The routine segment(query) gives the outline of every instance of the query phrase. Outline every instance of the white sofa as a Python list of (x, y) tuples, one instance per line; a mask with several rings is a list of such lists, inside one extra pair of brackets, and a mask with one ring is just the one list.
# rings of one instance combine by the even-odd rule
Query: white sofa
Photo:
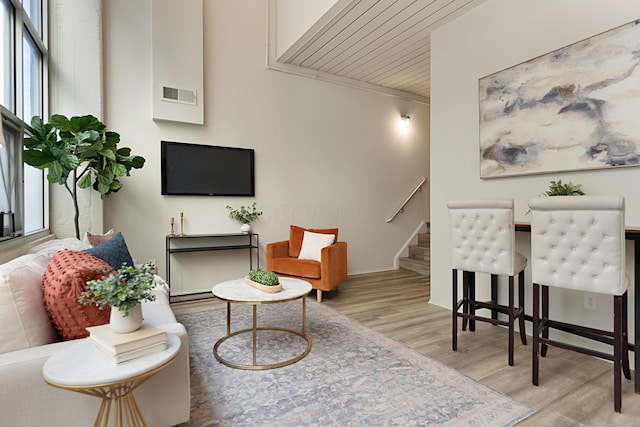
[[(56, 335), (45, 308), (42, 296), (42, 277), (48, 261), (58, 248), (67, 248), (77, 250), (82, 248), (82, 242), (75, 239), (63, 239), (50, 242), (35, 248), (26, 254), (0, 265), (0, 415), (0, 426), (92, 426), (99, 409), (100, 399), (80, 393), (55, 388), (44, 382), (42, 375), (43, 365), (50, 356), (64, 348), (75, 345), (77, 341), (54, 342)], [(177, 358), (166, 368), (141, 385), (134, 393), (141, 410), (149, 426), (172, 426), (187, 422), (190, 415), (190, 380), (188, 338), (184, 326), (177, 322), (170, 307), (165, 281), (156, 276), (156, 301), (143, 303), (143, 316), (145, 322), (175, 334), (181, 339), (181, 347)]]

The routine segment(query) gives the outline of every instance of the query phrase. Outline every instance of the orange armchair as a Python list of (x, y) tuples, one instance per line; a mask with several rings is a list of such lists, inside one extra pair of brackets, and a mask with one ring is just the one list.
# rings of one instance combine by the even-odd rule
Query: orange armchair
[[(290, 225), (290, 239), (266, 244), (266, 270), (274, 272), (279, 276), (299, 278), (308, 282), (317, 290), (317, 301), (322, 303), (322, 291), (331, 291), (347, 278), (347, 243), (338, 241), (338, 229), (307, 229), (293, 225)], [(334, 243), (321, 249), (320, 261), (298, 258), (301, 250), (305, 231), (324, 234), (331, 234), (335, 236)]]

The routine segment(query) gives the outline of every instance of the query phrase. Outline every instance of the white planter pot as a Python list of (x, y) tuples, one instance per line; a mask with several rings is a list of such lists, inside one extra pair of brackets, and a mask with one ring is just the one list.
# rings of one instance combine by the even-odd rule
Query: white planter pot
[(110, 319), (110, 326), (113, 331), (117, 333), (127, 333), (135, 331), (141, 327), (143, 319), (141, 306), (140, 304), (129, 310), (129, 315), (125, 317), (123, 312), (114, 307), (111, 308)]
[(241, 225), (240, 229), (243, 234), (247, 234), (251, 231), (251, 227), (250, 224), (245, 223)]

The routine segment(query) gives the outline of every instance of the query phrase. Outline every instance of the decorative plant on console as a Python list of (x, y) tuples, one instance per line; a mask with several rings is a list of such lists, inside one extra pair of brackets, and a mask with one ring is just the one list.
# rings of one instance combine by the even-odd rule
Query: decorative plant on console
[(549, 190), (545, 192), (545, 195), (550, 196), (570, 196), (585, 195), (581, 188), (583, 186), (580, 184), (575, 185), (571, 182), (563, 184), (561, 180), (557, 181), (550, 181)]
[(131, 332), (141, 327), (142, 321), (141, 301), (155, 301), (155, 294), (151, 291), (154, 287), (154, 266), (150, 262), (138, 268), (124, 264), (119, 270), (102, 269), (97, 271), (103, 272), (105, 276), (98, 280), (91, 280), (86, 283), (87, 289), (80, 297), (78, 301), (85, 305), (95, 304), (99, 309), (111, 308), (110, 321), (111, 328), (116, 332), (123, 333)]
[(249, 275), (245, 278), (245, 282), (249, 285), (265, 292), (273, 293), (278, 292), (282, 289), (282, 285), (280, 284), (279, 277), (273, 272), (268, 272), (259, 268), (250, 270)]
[(236, 220), (242, 223), (242, 225), (240, 228), (241, 232), (246, 234), (250, 232), (251, 228), (249, 224), (263, 214), (263, 211), (258, 211), (256, 206), (256, 202), (253, 202), (249, 207), (241, 206), (239, 208), (235, 209), (230, 206), (225, 207), (230, 210), (229, 214), (229, 218)]
[(99, 192), (103, 201), (122, 187), (119, 177), (130, 175), (130, 169), (141, 169), (146, 161), (143, 157), (131, 154), (131, 149), (126, 147), (117, 148), (120, 138), (118, 133), (106, 130), (106, 126), (93, 115), (67, 117), (60, 115), (53, 115), (49, 123), (45, 123), (39, 116), (32, 117), (30, 130), (31, 136), (24, 140), (25, 149), (23, 157), (25, 163), (41, 170), (48, 169), (47, 179), (51, 183), (57, 183), (65, 186), (73, 201), (75, 213), (74, 219), (76, 238), (80, 238), (79, 221), (78, 188), (87, 188), (92, 185), (93, 189)]

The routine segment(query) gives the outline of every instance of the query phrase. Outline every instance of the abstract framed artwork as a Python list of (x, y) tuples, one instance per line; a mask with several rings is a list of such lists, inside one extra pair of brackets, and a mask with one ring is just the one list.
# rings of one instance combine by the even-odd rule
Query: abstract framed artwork
[(640, 19), (509, 68), (479, 79), (480, 177), (485, 178), (575, 170), (632, 166), (640, 166)]

